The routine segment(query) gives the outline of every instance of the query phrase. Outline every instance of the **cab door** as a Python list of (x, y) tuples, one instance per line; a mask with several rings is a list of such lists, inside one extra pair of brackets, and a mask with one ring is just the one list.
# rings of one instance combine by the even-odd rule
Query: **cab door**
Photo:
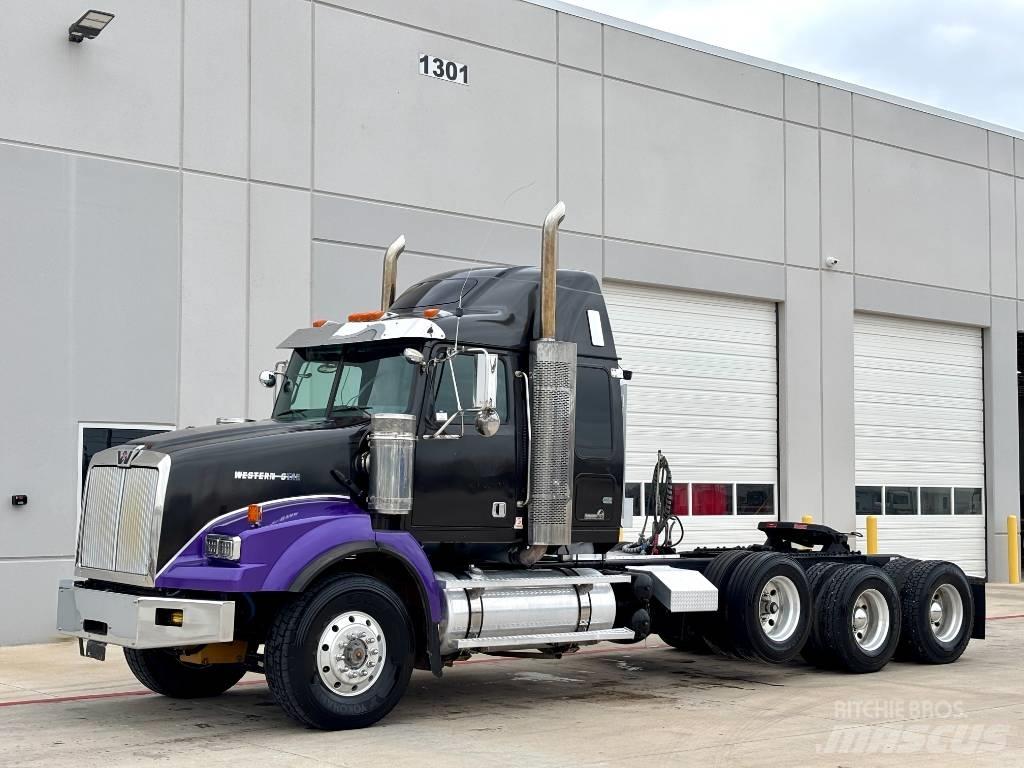
[(475, 427), (476, 412), (465, 412), (441, 428), (460, 408), (471, 408), (475, 381), (475, 364), (473, 355), (461, 354), (444, 361), (451, 347), (435, 349), (424, 394), (414, 472), (414, 502), (410, 524), (422, 541), (511, 541), (515, 538), (516, 500), (520, 484), (517, 460), (515, 418), (512, 395), (510, 358), (498, 352), (496, 409), (501, 422), (496, 433), (488, 438), (479, 434)]

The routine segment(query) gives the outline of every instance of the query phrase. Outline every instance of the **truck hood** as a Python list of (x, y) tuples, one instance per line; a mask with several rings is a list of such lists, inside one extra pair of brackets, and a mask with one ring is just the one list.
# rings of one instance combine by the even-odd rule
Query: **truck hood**
[(334, 469), (349, 477), (353, 476), (353, 458), (358, 454), (369, 424), (365, 421), (341, 424), (332, 421), (300, 422), (269, 421), (185, 429), (147, 438), (142, 443), (145, 448), (168, 455), (171, 460), (161, 524), (158, 558), (158, 570), (168, 563), (199, 531), (216, 518), (254, 503), (310, 495), (349, 493), (332, 475)]

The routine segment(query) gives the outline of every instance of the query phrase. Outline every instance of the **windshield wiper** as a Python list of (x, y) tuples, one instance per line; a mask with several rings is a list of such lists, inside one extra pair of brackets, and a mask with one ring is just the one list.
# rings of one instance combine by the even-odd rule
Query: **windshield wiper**
[(372, 412), (367, 408), (362, 406), (349, 404), (351, 405), (341, 405), (332, 407), (330, 412), (331, 416), (340, 411), (349, 411), (356, 410), (360, 411), (368, 417), (368, 418), (372, 416)]
[(273, 415), (273, 418), (276, 419), (286, 416), (304, 416), (307, 409), (288, 409)]

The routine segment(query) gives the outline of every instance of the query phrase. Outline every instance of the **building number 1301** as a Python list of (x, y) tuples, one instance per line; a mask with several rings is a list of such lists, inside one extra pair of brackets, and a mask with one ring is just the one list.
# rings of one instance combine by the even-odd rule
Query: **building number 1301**
[(427, 54), (422, 54), (419, 59), (419, 70), (420, 74), (438, 79), (460, 84), (468, 85), (468, 65), (431, 56)]

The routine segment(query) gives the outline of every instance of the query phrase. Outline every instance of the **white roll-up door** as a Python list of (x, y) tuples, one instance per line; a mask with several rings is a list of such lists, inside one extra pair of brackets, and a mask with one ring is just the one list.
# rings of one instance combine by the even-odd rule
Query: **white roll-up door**
[(980, 329), (936, 323), (860, 314), (855, 318), (855, 377), (856, 501), (859, 531), (866, 530), (866, 515), (879, 515), (879, 551), (956, 562), (970, 575), (985, 576), (984, 410), (982, 339)]
[[(684, 546), (731, 546), (765, 541), (756, 524), (763, 520), (778, 519), (778, 380), (776, 306), (772, 303), (606, 281), (604, 290), (616, 346), (624, 368), (634, 373), (628, 386), (625, 478), (628, 494), (641, 497), (628, 536), (635, 536), (644, 523), (643, 502), (659, 449), (668, 458), (674, 479), (674, 510), (682, 519), (685, 531)], [(627, 498), (627, 515), (633, 506)]]

